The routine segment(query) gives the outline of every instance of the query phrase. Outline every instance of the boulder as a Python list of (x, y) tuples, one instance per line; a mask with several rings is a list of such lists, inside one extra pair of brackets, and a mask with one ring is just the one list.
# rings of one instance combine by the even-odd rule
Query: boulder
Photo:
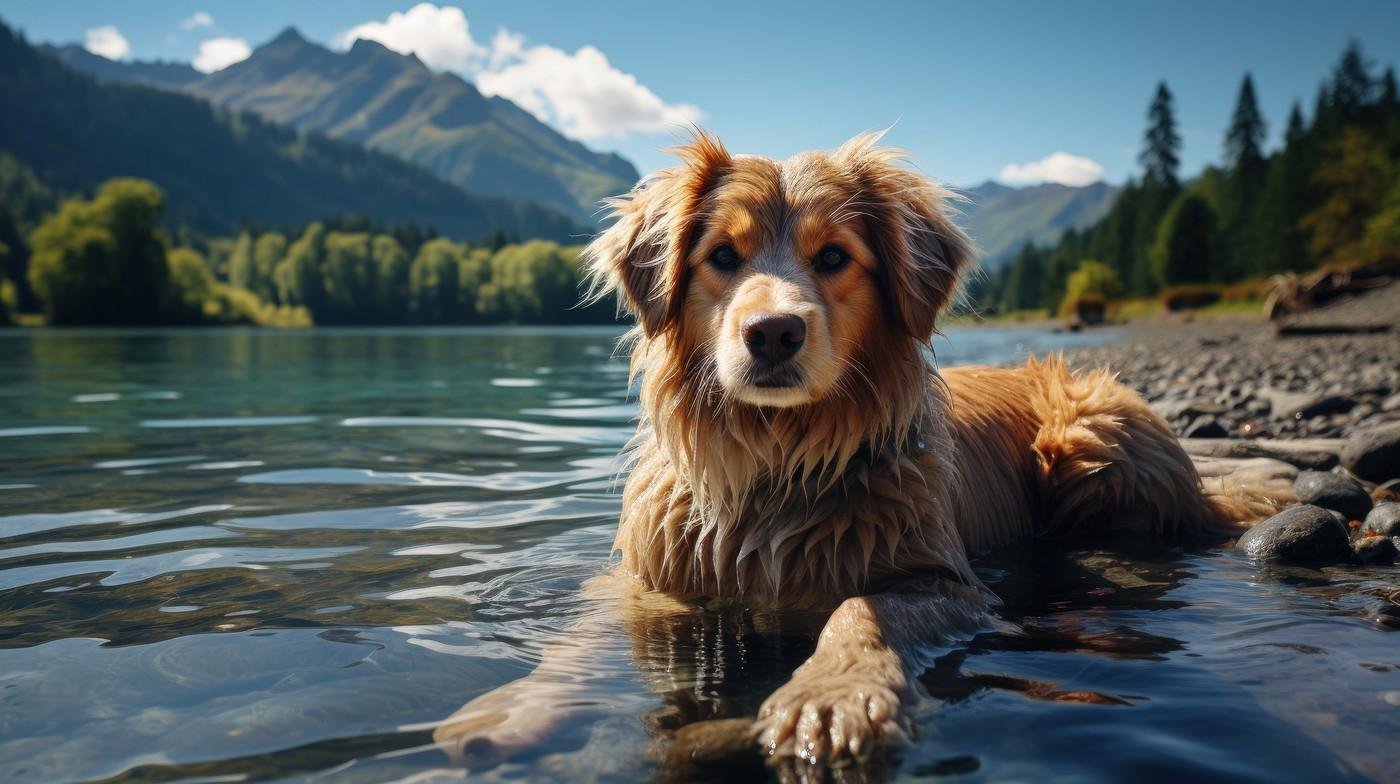
[(1339, 512), (1349, 520), (1362, 520), (1372, 508), (1372, 499), (1360, 483), (1348, 477), (1332, 473), (1316, 471), (1302, 471), (1293, 484), (1294, 492), (1302, 503), (1311, 504)]
[(1388, 537), (1400, 536), (1400, 503), (1387, 502), (1376, 505), (1366, 516), (1361, 530), (1363, 535), (1374, 533), (1381, 536)]
[(1348, 471), (1364, 480), (1379, 483), (1400, 477), (1400, 421), (1358, 430), (1348, 438), (1341, 455), (1342, 464)]
[(1346, 528), (1327, 510), (1317, 506), (1303, 505), (1288, 509), (1256, 525), (1239, 538), (1235, 548), (1242, 550), (1253, 559), (1269, 563), (1320, 565), (1351, 561), (1354, 557)]
[(1390, 536), (1364, 536), (1355, 543), (1354, 552), (1358, 561), (1365, 564), (1389, 564), (1395, 562), (1397, 551), (1394, 542)]

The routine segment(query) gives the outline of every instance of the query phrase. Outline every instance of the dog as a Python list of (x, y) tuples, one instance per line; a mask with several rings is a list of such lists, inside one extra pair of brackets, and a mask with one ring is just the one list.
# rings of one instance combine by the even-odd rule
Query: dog
[[(908, 740), (930, 647), (995, 626), (996, 599), (974, 574), (968, 556), (1022, 540), (1054, 536), (1173, 538), (1227, 533), (1276, 510), (1277, 500), (1236, 487), (1207, 488), (1164, 420), (1106, 371), (1075, 373), (1054, 357), (1013, 368), (937, 368), (929, 346), (937, 318), (974, 264), (974, 245), (954, 221), (955, 194), (903, 165), (903, 153), (879, 145), (878, 134), (860, 135), (831, 152), (810, 152), (783, 161), (730, 153), (718, 139), (701, 131), (676, 151), (681, 161), (610, 204), (616, 219), (584, 252), (598, 298), (615, 293), (636, 324), (629, 338), (641, 412), (637, 434), (626, 451), (629, 463), (615, 548), (622, 556), (610, 576), (589, 586), (602, 608), (582, 626), (620, 632), (705, 602), (830, 610), (811, 657), (764, 702), (752, 727), (755, 742), (772, 758), (823, 766), (861, 758)], [(497, 759), (537, 738), (554, 719), (546, 704), (566, 704), (590, 634), (584, 631), (545, 654), (537, 673), (472, 702), (438, 729), (437, 737), (456, 758)]]

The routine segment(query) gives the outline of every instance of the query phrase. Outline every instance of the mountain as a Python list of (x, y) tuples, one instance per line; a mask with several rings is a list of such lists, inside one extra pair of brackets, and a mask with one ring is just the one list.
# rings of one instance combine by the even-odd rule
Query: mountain
[(251, 114), (225, 111), (189, 95), (141, 86), (103, 82), (73, 70), (28, 44), (19, 34), (0, 23), (0, 114), (16, 121), (0, 123), (0, 150), (30, 168), (46, 185), (60, 193), (88, 192), (111, 177), (134, 176), (152, 180), (166, 192), (171, 222), (210, 232), (229, 232), (245, 221), (278, 226), (296, 225), (333, 215), (360, 214), (380, 223), (429, 225), (453, 237), (476, 239), (498, 230), (516, 236), (566, 240), (579, 232), (578, 224), (564, 213), (542, 206), (470, 194), (411, 163), (350, 143), (277, 125)]
[(990, 271), (1007, 264), (1024, 243), (1053, 244), (1067, 229), (1087, 227), (1106, 214), (1116, 194), (1114, 187), (1102, 182), (1083, 187), (1074, 187), (1051, 183), (1021, 188), (1015, 188), (988, 181), (962, 192), (972, 202), (964, 207), (964, 224), (981, 249), (983, 266)]
[(107, 81), (125, 82), (172, 89), (177, 89), (201, 79), (204, 75), (188, 64), (168, 61), (114, 61), (87, 51), (82, 45), (70, 44), (59, 46), (44, 44), (39, 49), (53, 56), (69, 67)]
[(483, 96), (474, 85), (453, 74), (433, 72), (413, 55), (400, 55), (375, 42), (360, 39), (347, 52), (336, 52), (307, 40), (290, 27), (243, 61), (206, 76), (186, 80), (189, 74), (164, 73), (166, 81), (158, 84), (145, 63), (116, 64), (102, 59), (72, 58), (71, 64), (108, 81), (136, 81), (181, 89), (228, 109), (254, 111), (267, 119), (361, 143), (420, 165), (466, 190), (546, 204), (561, 209), (590, 225), (598, 221), (598, 200), (627, 191), (640, 177), (634, 167), (616, 154), (596, 152), (566, 138), (505, 98)]

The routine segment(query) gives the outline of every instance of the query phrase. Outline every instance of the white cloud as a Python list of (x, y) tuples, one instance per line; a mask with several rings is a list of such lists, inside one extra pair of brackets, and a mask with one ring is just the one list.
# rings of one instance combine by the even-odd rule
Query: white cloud
[(591, 140), (622, 137), (634, 133), (656, 133), (699, 122), (703, 113), (692, 104), (668, 104), (634, 76), (613, 66), (602, 51), (588, 44), (571, 53), (545, 44), (527, 45), (522, 35), (501, 28), (486, 46), (473, 39), (468, 20), (460, 8), (420, 3), (407, 11), (391, 13), (386, 20), (363, 23), (336, 36), (332, 45), (344, 49), (360, 38), (372, 39), (397, 52), (415, 54), (430, 68), (453, 71), (473, 80), (484, 94), (506, 97), (570, 137)]
[(1007, 164), (1001, 171), (998, 179), (1007, 185), (1029, 185), (1050, 182), (1070, 186), (1081, 187), (1089, 185), (1102, 179), (1103, 167), (1094, 160), (1061, 151), (1057, 151), (1039, 160), (1021, 164)]
[(111, 60), (120, 60), (126, 58), (130, 53), (130, 46), (128, 41), (118, 30), (115, 26), (107, 25), (86, 30), (84, 48), (92, 53)]
[(195, 69), (206, 74), (221, 70), (245, 59), (251, 55), (251, 48), (245, 39), (231, 37), (221, 37), (205, 40), (200, 43), (198, 52), (191, 63)]
[(482, 63), (488, 55), (487, 50), (472, 38), (466, 16), (459, 7), (438, 7), (430, 3), (421, 3), (404, 12), (393, 12), (383, 22), (375, 21), (365, 22), (341, 33), (333, 39), (333, 46), (346, 49), (357, 39), (374, 40), (401, 54), (415, 54), (429, 67), (440, 70), (450, 70), (462, 73), (469, 72)]
[(213, 26), (213, 21), (212, 17), (209, 13), (202, 11), (198, 11), (180, 23), (180, 27), (185, 30), (191, 30), (199, 28), (209, 28)]
[(500, 56), (493, 50), (492, 60), (501, 64), (498, 69), (477, 73), (476, 82), (484, 94), (505, 96), (541, 119), (555, 125), (568, 136), (584, 139), (617, 138), (633, 133), (656, 133), (699, 122), (701, 111), (691, 104), (668, 104), (630, 74), (613, 67), (603, 52), (590, 45), (583, 46), (572, 54), (548, 45), (521, 47), (519, 37), (505, 40), (518, 48)]

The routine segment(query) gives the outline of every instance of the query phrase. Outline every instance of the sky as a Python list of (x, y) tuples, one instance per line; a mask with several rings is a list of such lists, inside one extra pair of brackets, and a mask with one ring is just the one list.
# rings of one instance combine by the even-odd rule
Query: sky
[(864, 130), (887, 128), (886, 142), (905, 149), (922, 172), (960, 187), (994, 178), (1015, 186), (1047, 180), (1079, 185), (1101, 179), (1116, 183), (1136, 174), (1147, 105), (1159, 79), (1175, 93), (1187, 177), (1220, 159), (1223, 134), (1245, 71), (1252, 72), (1271, 141), (1276, 146), (1292, 101), (1310, 110), (1316, 90), (1351, 39), (1380, 67), (1400, 61), (1400, 2), (1371, 0), (1312, 2), (1092, 0), (1003, 2), (710, 0), (699, 2), (512, 2), (440, 4), (370, 0), (289, 3), (260, 0), (144, 0), (122, 3), (63, 0), (0, 0), (0, 18), (39, 42), (78, 42), (111, 59), (184, 60), (207, 72), (227, 66), (292, 24), (311, 40), (342, 49), (361, 36), (418, 56), (433, 68), (458, 72), (489, 94), (502, 94), (592, 149), (617, 151), (646, 173), (672, 161), (662, 150), (694, 123), (718, 133), (732, 151), (783, 157), (805, 149), (829, 148)]

